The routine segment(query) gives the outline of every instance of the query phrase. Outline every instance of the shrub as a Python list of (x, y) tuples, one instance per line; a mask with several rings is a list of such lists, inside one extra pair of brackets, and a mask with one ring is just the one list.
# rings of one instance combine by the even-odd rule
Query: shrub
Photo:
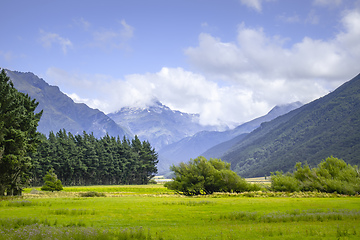
[(154, 179), (152, 179), (148, 181), (148, 184), (157, 184), (156, 180)]
[(342, 160), (332, 157), (330, 157), (320, 163), (317, 168), (310, 169), (310, 168), (306, 163), (304, 167), (302, 167), (300, 162), (296, 164), (294, 173), (289, 173), (285, 175), (279, 171), (272, 175), (271, 180), (271, 188), (275, 191), (287, 191), (291, 192), (298, 191), (317, 191), (331, 193), (337, 193), (350, 195), (354, 195), (360, 193), (360, 173), (358, 167), (347, 164)]
[(271, 181), (271, 187), (273, 191), (278, 191), (285, 192), (283, 191), (292, 192), (299, 191), (300, 189), (299, 181), (295, 178), (289, 174), (284, 175), (282, 172), (278, 172), (278, 170), (274, 175), (272, 172)]
[(41, 190), (46, 191), (59, 191), (63, 190), (63, 187), (61, 181), (58, 179), (56, 174), (55, 174), (53, 169), (50, 169), (46, 175), (45, 174), (44, 180), (45, 184), (41, 187)]
[(106, 197), (105, 193), (101, 193), (93, 191), (89, 191), (91, 192), (79, 193), (80, 197)]
[(174, 190), (185, 195), (190, 195), (211, 194), (215, 192), (241, 192), (260, 189), (260, 187), (249, 183), (234, 172), (230, 170), (230, 163), (226, 163), (218, 159), (212, 159), (208, 160), (201, 156), (193, 160), (192, 158), (188, 163), (180, 163), (178, 167), (173, 165), (170, 169), (174, 172), (175, 176), (171, 182), (164, 183), (168, 189)]

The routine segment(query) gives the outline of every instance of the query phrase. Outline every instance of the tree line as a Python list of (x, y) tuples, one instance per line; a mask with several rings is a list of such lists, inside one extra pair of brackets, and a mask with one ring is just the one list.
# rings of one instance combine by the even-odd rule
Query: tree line
[(158, 163), (157, 154), (148, 141), (141, 142), (137, 136), (131, 141), (125, 137), (123, 139), (112, 137), (107, 134), (103, 137), (99, 139), (95, 138), (92, 134), (87, 134), (84, 130), (83, 134), (74, 135), (63, 129), (56, 133), (50, 132), (47, 139), (43, 134), (36, 152), (30, 155), (33, 161), (32, 178), (31, 185), (40, 186), (43, 182), (43, 178), (50, 169), (54, 169), (54, 171), (62, 183), (67, 186), (82, 185), (102, 185), (125, 184), (147, 184), (157, 171), (156, 164)]

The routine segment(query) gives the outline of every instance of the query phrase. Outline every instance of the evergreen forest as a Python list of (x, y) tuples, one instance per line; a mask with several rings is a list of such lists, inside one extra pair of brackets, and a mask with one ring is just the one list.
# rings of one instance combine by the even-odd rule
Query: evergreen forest
[(33, 167), (31, 173), (31, 185), (36, 186), (43, 184), (43, 178), (49, 170), (53, 169), (60, 181), (66, 186), (85, 185), (102, 185), (125, 184), (147, 184), (157, 171), (156, 165), (158, 161), (157, 154), (148, 141), (141, 142), (136, 135), (134, 139), (129, 140), (125, 137), (122, 139), (109, 136), (108, 134), (99, 139), (95, 138), (93, 134), (89, 134), (84, 131), (82, 135), (74, 135), (63, 129), (56, 133), (50, 132), (48, 138), (44, 135), (41, 136), (41, 143), (38, 144), (37, 152), (31, 153), (31, 158), (33, 162)]

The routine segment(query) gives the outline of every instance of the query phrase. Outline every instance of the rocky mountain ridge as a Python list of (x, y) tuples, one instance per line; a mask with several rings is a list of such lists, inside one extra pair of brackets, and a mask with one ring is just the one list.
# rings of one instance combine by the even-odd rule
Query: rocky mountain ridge
[(114, 120), (119, 125), (128, 127), (134, 135), (136, 135), (142, 140), (147, 140), (158, 150), (170, 144), (178, 141), (182, 139), (193, 135), (198, 132), (206, 130), (219, 130), (223, 128), (215, 126), (204, 126), (199, 123), (199, 114), (190, 114), (170, 109), (157, 100), (153, 105), (144, 108), (132, 107), (125, 107), (116, 112), (107, 115)]
[(39, 102), (39, 106), (37, 107), (37, 111), (43, 110), (44, 111), (37, 130), (47, 136), (51, 130), (55, 133), (62, 129), (65, 129), (73, 134), (82, 134), (85, 130), (88, 134), (92, 133), (98, 138), (103, 136), (107, 133), (113, 136), (127, 136), (128, 138), (132, 138), (131, 132), (127, 129), (117, 124), (110, 118), (102, 112), (96, 109), (93, 109), (82, 103), (76, 103), (69, 97), (60, 91), (59, 87), (50, 85), (34, 74), (30, 72), (25, 73), (14, 71), (6, 70), (7, 75), (9, 76), (15, 87), (19, 91), (27, 94), (32, 98)]

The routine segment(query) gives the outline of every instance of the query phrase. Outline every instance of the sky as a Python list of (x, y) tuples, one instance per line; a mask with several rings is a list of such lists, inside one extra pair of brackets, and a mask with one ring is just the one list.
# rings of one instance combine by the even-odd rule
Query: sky
[(0, 40), (0, 67), (15, 71), (32, 72), (52, 85), (56, 85), (76, 102), (83, 102), (106, 113), (114, 112), (124, 107), (146, 107), (158, 101), (174, 110), (200, 114), (200, 122), (205, 125), (236, 125), (266, 114), (274, 106), (298, 101), (307, 103), (325, 95), (360, 73), (360, 0), (162, 0), (61, 0), (3, 0), (1, 4), (0, 24), (2, 33)]

